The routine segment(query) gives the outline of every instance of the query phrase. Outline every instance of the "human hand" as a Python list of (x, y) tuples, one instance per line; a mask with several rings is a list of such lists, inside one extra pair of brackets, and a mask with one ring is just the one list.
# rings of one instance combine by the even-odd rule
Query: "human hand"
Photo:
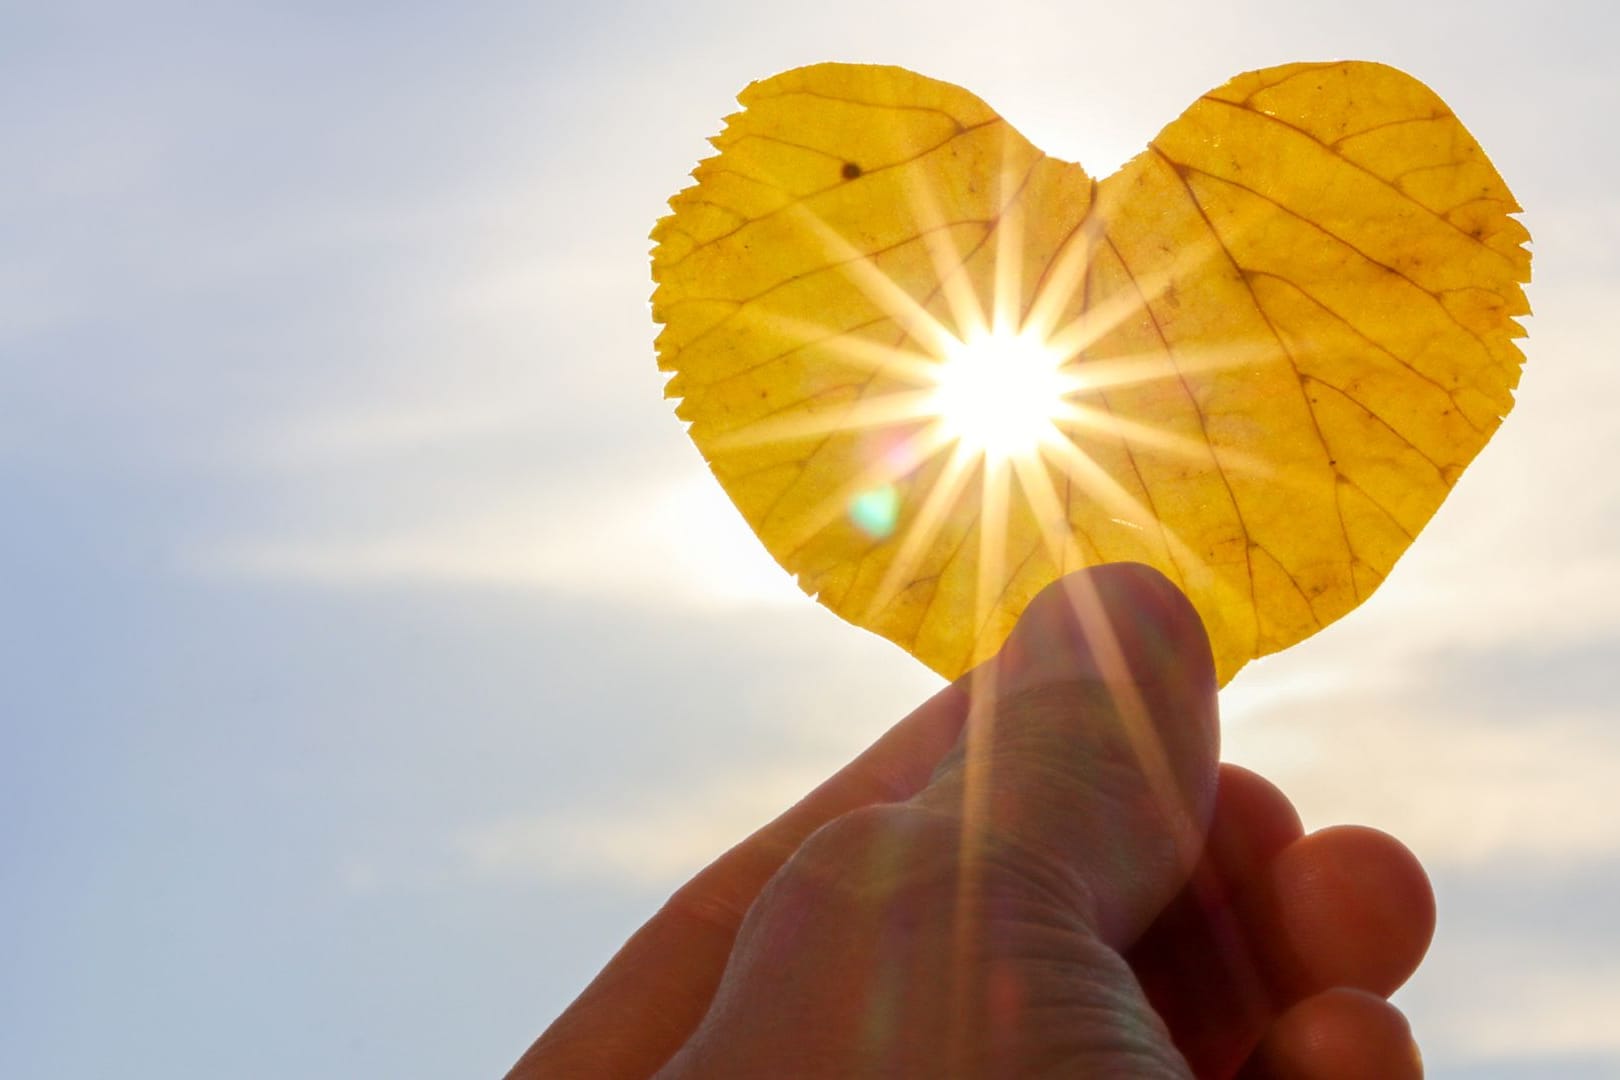
[(1384, 999), (1416, 969), (1434, 927), (1433, 896), (1420, 866), (1399, 842), (1367, 828), (1334, 828), (1306, 836), (1289, 801), (1263, 778), (1218, 764), (1214, 674), (1200, 620), (1180, 593), (1154, 570), (1118, 564), (1069, 576), (1037, 596), (998, 655), (939, 693), (789, 811), (716, 861), (673, 895), (515, 1066), (507, 1080), (732, 1077), (1280, 1077), (1397, 1080), (1422, 1074), (1404, 1017)]

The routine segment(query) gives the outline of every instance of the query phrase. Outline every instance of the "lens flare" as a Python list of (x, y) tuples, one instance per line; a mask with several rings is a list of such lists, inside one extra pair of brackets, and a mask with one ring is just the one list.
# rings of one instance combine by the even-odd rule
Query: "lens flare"
[(900, 502), (898, 490), (891, 484), (886, 484), (880, 487), (864, 491), (850, 500), (849, 517), (864, 532), (875, 539), (886, 539), (893, 533), (899, 516)]

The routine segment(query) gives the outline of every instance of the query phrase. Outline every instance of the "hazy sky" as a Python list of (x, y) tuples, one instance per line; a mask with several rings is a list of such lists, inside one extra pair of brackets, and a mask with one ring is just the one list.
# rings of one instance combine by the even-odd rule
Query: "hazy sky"
[(1288, 61), (1348, 57), (1394, 63), (1434, 86), (1474, 133), (1524, 205), (1536, 252), (1527, 364), (1517, 408), (1378, 595), (1329, 632), (1244, 672), (1225, 694), (1227, 757), (1267, 771), (1295, 797), (1311, 826), (1357, 820), (1395, 831), (1426, 861), (1440, 896), (1440, 928), (1428, 965), (1402, 994), (1434, 1077), (1620, 1076), (1620, 504), (1620, 330), (1619, 80), (1612, 74), (1616, 21), (1604, 3), (1034, 3), (594, 4), (0, 3), (0, 989), (0, 1076), (19, 1078), (494, 1078), (680, 879), (846, 758), (938, 685), (913, 659), (803, 600), (730, 511), (662, 398), (648, 313), (647, 232), (749, 80), (823, 59), (893, 62), (969, 86), (1042, 147), (1104, 176), (1202, 92), (1241, 71)]

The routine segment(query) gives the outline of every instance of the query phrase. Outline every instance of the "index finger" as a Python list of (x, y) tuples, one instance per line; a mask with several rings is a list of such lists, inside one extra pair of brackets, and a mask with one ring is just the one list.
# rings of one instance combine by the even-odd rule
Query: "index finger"
[(969, 709), (970, 674), (940, 691), (783, 814), (735, 846), (685, 884), (626, 943), (586, 989), (539, 1038), (508, 1075), (507, 1080), (536, 1080), (543, 1076), (585, 1075), (640, 1080), (651, 1075), (685, 1042), (707, 1010), (730, 953), (737, 930), (762, 887), (813, 832), (836, 817), (863, 806), (907, 799), (925, 787), (937, 764), (957, 741)]

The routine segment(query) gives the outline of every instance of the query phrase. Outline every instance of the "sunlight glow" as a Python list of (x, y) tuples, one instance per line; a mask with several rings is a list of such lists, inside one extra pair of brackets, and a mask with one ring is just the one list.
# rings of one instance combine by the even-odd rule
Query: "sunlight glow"
[[(1210, 442), (1116, 410), (1115, 393), (1157, 383), (1190, 398), (1189, 378), (1271, 361), (1270, 344), (1240, 342), (1218, 350), (1183, 351), (1127, 331), (1156, 303), (1222, 251), (1213, 241), (1190, 245), (1164, 266), (1127, 267), (1098, 216), (1078, 225), (1041, 267), (1026, 264), (1025, 176), (1008, 159), (988, 231), (965, 235), (921, 173), (913, 175), (905, 194), (936, 283), (919, 291), (801, 200), (786, 214), (884, 317), (843, 327), (748, 304), (739, 316), (755, 334), (798, 342), (788, 354), (827, 365), (827, 385), (788, 408), (746, 418), (710, 435), (714, 449), (737, 453), (741, 462), (795, 443), (810, 461), (834, 438), (859, 449), (847, 478), (817, 475), (817, 496), (788, 514), (772, 511), (765, 525), (785, 566), (834, 528), (851, 530), (882, 546), (877, 580), (866, 586), (861, 623), (871, 626), (909, 588), (951, 568), (935, 547), (949, 536), (955, 552), (973, 551), (975, 656), (989, 655), (1007, 626), (997, 610), (1011, 574), (1020, 573), (1031, 557), (1031, 539), (1058, 574), (1114, 556), (1118, 530), (1131, 530), (1182, 586), (1225, 589), (1199, 557), (1145, 502), (1136, 462), (1152, 455), (1266, 476), (1263, 464)], [(1120, 478), (1091, 456), (1100, 449), (1115, 457), (1123, 450), (1133, 472)], [(1106, 268), (1105, 286), (1092, 279), (1097, 266)]]
[(937, 375), (937, 385), (930, 403), (951, 437), (960, 440), (969, 452), (1002, 461), (1033, 453), (1046, 436), (1056, 433), (1052, 422), (1061, 411), (1065, 385), (1057, 370), (1062, 358), (1032, 336), (992, 333), (971, 342), (958, 342), (948, 349)]

